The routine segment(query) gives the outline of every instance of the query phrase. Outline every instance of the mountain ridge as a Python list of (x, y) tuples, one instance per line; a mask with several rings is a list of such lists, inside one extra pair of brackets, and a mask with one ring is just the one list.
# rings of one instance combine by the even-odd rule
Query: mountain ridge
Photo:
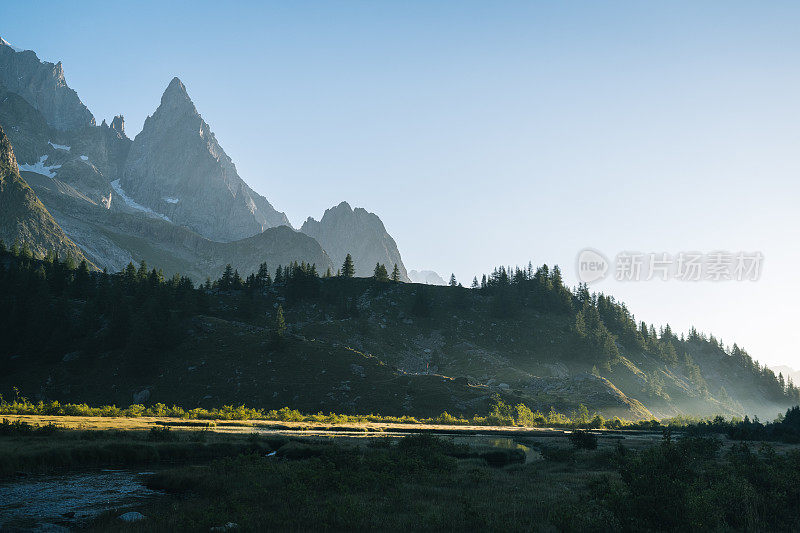
[(46, 61), (40, 61), (36, 53), (30, 50), (18, 50), (3, 40), (0, 44), (0, 64), (5, 65), (0, 71), (0, 82), (10, 90), (22, 96), (44, 115), (50, 125), (60, 130), (80, 129), (87, 125), (95, 126), (95, 118), (80, 99), (75, 91), (67, 86), (61, 61), (54, 64)]

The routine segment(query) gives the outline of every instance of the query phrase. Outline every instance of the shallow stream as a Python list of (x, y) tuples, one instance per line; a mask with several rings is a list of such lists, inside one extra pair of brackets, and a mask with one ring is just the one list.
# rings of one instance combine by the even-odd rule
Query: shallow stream
[(0, 531), (65, 531), (82, 525), (107, 510), (120, 509), (120, 515), (128, 508), (160, 494), (145, 487), (146, 477), (152, 473), (131, 470), (94, 470), (54, 475), (30, 475), (16, 479), (0, 482)]

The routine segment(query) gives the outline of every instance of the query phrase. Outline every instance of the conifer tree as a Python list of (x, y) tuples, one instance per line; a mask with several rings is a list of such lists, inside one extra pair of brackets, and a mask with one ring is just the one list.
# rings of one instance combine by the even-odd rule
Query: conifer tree
[(393, 270), (391, 274), (391, 280), (395, 282), (399, 282), (400, 280), (400, 274), (399, 269), (397, 263), (395, 263), (394, 266)]
[(478, 289), (479, 287), (479, 283), (477, 278), (476, 275), (473, 279), (471, 287), (473, 289)]
[(140, 282), (145, 282), (148, 277), (148, 271), (146, 262), (143, 259), (140, 263), (139, 268), (137, 272), (137, 280)]
[(343, 264), (341, 271), (342, 276), (346, 278), (350, 278), (354, 277), (355, 273), (354, 263), (350, 253), (348, 253)]
[(389, 281), (389, 276), (385, 265), (378, 263), (376, 263), (373, 276), (375, 280), (380, 281)]
[(449, 286), (452, 287), (456, 287), (458, 284), (456, 280), (454, 273), (451, 273), (451, 276), (449, 282)]
[(276, 310), (272, 328), (273, 338), (276, 342), (281, 340), (285, 337), (286, 329), (286, 325), (282, 305), (279, 304)]
[(124, 271), (123, 278), (127, 286), (131, 286), (135, 283), (136, 279), (136, 269), (133, 263), (129, 262)]
[(219, 281), (219, 289), (225, 291), (230, 290), (233, 286), (234, 275), (232, 266), (231, 264), (227, 264), (221, 277)]
[(28, 243), (25, 242), (24, 241), (20, 250), (20, 257), (24, 259), (29, 259), (27, 260), (33, 259), (34, 255), (29, 246)]
[(266, 262), (262, 262), (259, 267), (257, 274), (255, 276), (255, 285), (258, 289), (262, 290), (269, 286), (270, 276), (268, 268)]

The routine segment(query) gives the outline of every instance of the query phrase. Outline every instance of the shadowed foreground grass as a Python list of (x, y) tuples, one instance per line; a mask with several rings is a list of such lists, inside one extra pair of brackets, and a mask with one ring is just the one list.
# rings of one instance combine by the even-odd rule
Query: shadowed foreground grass
[[(256, 441), (246, 435), (221, 435), (206, 431), (173, 431), (165, 427), (154, 427), (147, 431), (93, 431), (65, 430), (53, 425), (37, 426), (21, 422), (9, 422), (4, 419), (0, 427), (0, 481), (21, 473), (43, 473), (100, 467), (122, 467), (164, 464), (199, 463), (243, 454), (267, 452), (271, 449), (267, 441)], [(278, 445), (286, 441), (279, 440)]]
[(726, 447), (714, 438), (688, 438), (675, 442), (667, 436), (662, 442), (635, 451), (616, 444), (588, 450), (559, 443), (528, 442), (539, 451), (534, 460), (517, 462), (512, 452), (504, 460), (492, 462), (480, 450), (428, 435), (414, 435), (395, 442), (380, 438), (365, 445), (291, 441), (279, 448), (275, 455), (251, 454), (215, 461), (205, 466), (178, 468), (161, 472), (151, 479), (148, 486), (180, 497), (140, 509), (148, 517), (139, 523), (120, 525), (112, 513), (98, 520), (95, 528), (135, 531), (205, 531), (232, 522), (242, 531), (279, 530), (620, 531), (751, 530), (794, 531), (800, 526), (800, 452), (791, 449), (782, 454), (765, 445), (755, 450), (741, 443)]
[[(590, 488), (593, 480), (604, 475), (613, 475), (601, 461), (587, 470), (560, 463), (512, 463), (500, 468), (491, 466), (478, 450), (422, 435), (404, 438), (394, 445), (382, 439), (365, 446), (288, 443), (273, 457), (253, 454), (215, 462), (207, 466), (180, 468), (156, 474), (147, 485), (151, 488), (184, 495), (183, 499), (142, 510), (150, 518), (138, 524), (127, 525), (126, 530), (149, 531), (204, 530), (234, 521), (241, 530), (354, 530), (485, 529), (518, 531), (536, 529), (547, 524), (563, 529), (572, 525), (585, 530), (613, 523), (614, 517), (593, 499)], [(112, 515), (97, 524), (98, 529), (117, 526)], [(508, 460), (513, 462), (515, 454), (508, 454)]]
[(167, 494), (138, 509), (148, 518), (138, 523), (124, 523), (118, 520), (119, 510), (110, 511), (89, 525), (96, 530), (151, 531), (204, 531), (233, 522), (240, 531), (301, 530), (682, 531), (692, 530), (795, 531), (800, 530), (800, 452), (795, 444), (740, 444), (717, 436), (676, 438), (667, 430), (662, 437), (640, 431), (617, 435), (576, 432), (570, 435), (507, 437), (461, 435), (447, 439), (424, 433), (405, 437), (310, 436), (242, 434), (153, 426), (149, 430), (121, 431), (66, 430), (55, 426), (30, 426), (23, 422), (10, 422), (0, 425), (0, 473), (82, 470), (98, 466), (157, 465), (170, 467), (149, 478), (148, 486)]

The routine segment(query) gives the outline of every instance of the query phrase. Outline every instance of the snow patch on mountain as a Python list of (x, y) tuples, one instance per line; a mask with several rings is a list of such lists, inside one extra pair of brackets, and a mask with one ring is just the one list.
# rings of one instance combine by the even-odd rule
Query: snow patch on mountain
[(4, 45), (9, 47), (16, 52), (22, 52), (23, 50), (17, 47), (12, 45), (7, 41), (1, 37), (0, 38), (0, 45)]
[(55, 143), (48, 141), (48, 144), (54, 148), (59, 150), (70, 151), (72, 147), (65, 145), (55, 144)]
[(138, 203), (127, 195), (121, 187), (119, 179), (110, 182), (113, 189), (122, 199), (127, 206), (135, 210), (143, 212), (147, 214), (168, 221), (172, 222), (168, 217)]
[(32, 172), (46, 176), (52, 179), (56, 177), (55, 170), (61, 169), (61, 165), (54, 165), (48, 166), (43, 163), (48, 158), (47, 154), (40, 157), (38, 162), (32, 165), (26, 164), (19, 164), (19, 171), (25, 171)]

